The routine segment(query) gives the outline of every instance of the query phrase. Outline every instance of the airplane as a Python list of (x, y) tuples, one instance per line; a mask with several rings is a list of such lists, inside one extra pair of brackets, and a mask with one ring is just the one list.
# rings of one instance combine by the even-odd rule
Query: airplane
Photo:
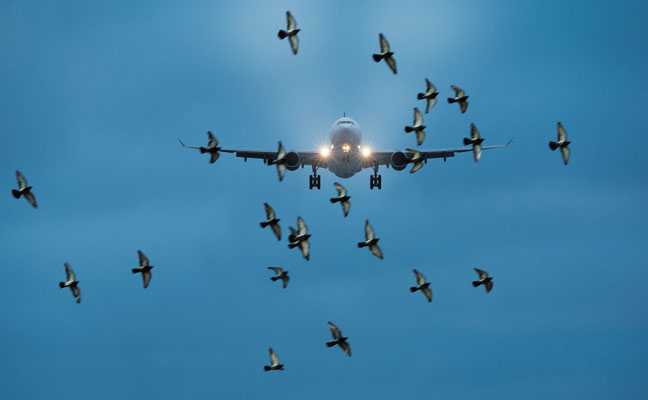
[(370, 189), (382, 189), (382, 177), (378, 172), (380, 166), (391, 167), (397, 171), (404, 170), (409, 163), (420, 162), (421, 157), (426, 164), (428, 159), (443, 157), (444, 161), (458, 153), (508, 147), (512, 139), (506, 145), (481, 146), (481, 142), (468, 147), (449, 149), (425, 150), (417, 151), (416, 160), (414, 151), (373, 151), (369, 148), (361, 145), (361, 131), (359, 125), (351, 118), (345, 116), (334, 122), (330, 130), (330, 146), (326, 146), (317, 151), (293, 151), (286, 152), (280, 141), (277, 151), (266, 151), (229, 149), (218, 147), (218, 142), (209, 131), (209, 147), (191, 146), (186, 145), (178, 138), (183, 148), (199, 149), (201, 153), (210, 153), (214, 161), (218, 152), (231, 153), (244, 159), (262, 159), (264, 164), (277, 166), (279, 180), (282, 180), (286, 169), (293, 171), (301, 167), (312, 166), (312, 173), (309, 177), (309, 189), (321, 189), (321, 176), (317, 173), (319, 169), (327, 169), (340, 178), (349, 178), (366, 168), (373, 168), (373, 174), (370, 178)]

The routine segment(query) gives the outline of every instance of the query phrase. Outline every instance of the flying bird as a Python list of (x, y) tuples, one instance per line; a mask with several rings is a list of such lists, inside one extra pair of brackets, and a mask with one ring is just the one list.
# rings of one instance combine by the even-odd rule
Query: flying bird
[(297, 222), (298, 228), (296, 231), (293, 227), (289, 227), (291, 233), (290, 234), (288, 239), (290, 243), (289, 243), (288, 247), (291, 248), (300, 247), (303, 256), (308, 262), (310, 254), (310, 244), (308, 240), (311, 236), (310, 234), (307, 234), (307, 227), (302, 218), (298, 216)]
[(425, 114), (429, 113), (430, 109), (436, 104), (436, 98), (439, 93), (435, 85), (434, 85), (426, 78), (425, 80), (427, 88), (425, 93), (418, 93), (417, 97), (419, 101), (420, 100), (426, 99), (426, 109)]
[(286, 168), (285, 164), (286, 160), (286, 155), (287, 153), (280, 140), (278, 146), (277, 156), (275, 160), (269, 160), (267, 165), (276, 165), (278, 174), (279, 180), (282, 181), (285, 173)]
[(373, 229), (370, 224), (369, 220), (367, 218), (365, 225), (365, 242), (358, 242), (357, 245), (360, 248), (365, 247), (369, 247), (372, 254), (380, 259), (383, 259), (383, 255), (381, 250), (376, 243), (381, 239), (375, 238), (375, 233)]
[(379, 54), (373, 54), (373, 60), (377, 63), (384, 59), (387, 64), (394, 74), (398, 73), (397, 72), (396, 62), (393, 56), (394, 52), (390, 51), (390, 46), (388, 42), (382, 33), (379, 34), (380, 49), (381, 53)]
[(139, 261), (140, 268), (133, 268), (132, 271), (133, 274), (142, 273), (143, 283), (143, 288), (147, 288), (152, 277), (151, 270), (154, 266), (149, 265), (149, 261), (147, 257), (139, 250), (138, 249)]
[(412, 153), (412, 158), (406, 161), (409, 163), (413, 163), (414, 164), (411, 170), (410, 169), (410, 173), (413, 173), (417, 171), (423, 167), (425, 160), (425, 159), (420, 152), (414, 149), (409, 149), (409, 148), (405, 150)]
[(412, 269), (416, 277), (417, 285), (418, 286), (410, 287), (410, 291), (413, 293), (419, 290), (424, 294), (428, 301), (428, 302), (432, 302), (432, 291), (429, 287), (430, 283), (426, 281), (425, 276), (415, 269)]
[(32, 188), (31, 186), (27, 186), (27, 181), (21, 173), (17, 169), (16, 174), (18, 185), (18, 190), (14, 189), (12, 190), (12, 194), (17, 200), (23, 195), (27, 201), (35, 208), (37, 208), (37, 203), (34, 194), (31, 192)]
[(414, 107), (414, 117), (413, 126), (405, 126), (404, 130), (405, 130), (406, 134), (415, 131), (417, 139), (417, 143), (419, 146), (423, 143), (425, 136), (424, 130), (427, 126), (422, 125), (423, 121), (423, 118), (418, 108)]
[(78, 286), (78, 282), (75, 278), (75, 274), (67, 262), (63, 265), (65, 266), (66, 276), (67, 282), (59, 282), (59, 287), (62, 288), (69, 287), (72, 293), (76, 300), (77, 305), (81, 302), (81, 297), (80, 290)]
[(272, 348), (269, 348), (269, 349), (271, 364), (270, 366), (264, 366), (264, 371), (277, 370), (284, 370), (284, 364), (280, 364), (278, 356), (276, 354)]
[(272, 281), (276, 281), (280, 279), (283, 281), (283, 288), (286, 288), (289, 282), (290, 278), (288, 275), (288, 271), (284, 271), (282, 268), (278, 267), (269, 267), (267, 268), (275, 272), (275, 276), (274, 276), (270, 278)]
[(268, 203), (264, 203), (265, 211), (266, 212), (267, 220), (263, 222), (260, 222), (260, 226), (263, 228), (270, 226), (274, 234), (280, 242), (281, 238), (281, 229), (278, 223), (281, 219), (276, 218), (275, 212)]
[(479, 269), (478, 268), (474, 268), (474, 270), (478, 273), (479, 277), (479, 281), (473, 281), (472, 283), (474, 287), (477, 287), (483, 284), (487, 293), (491, 291), (493, 287), (492, 277), (489, 277), (487, 272)]
[(340, 202), (342, 206), (344, 217), (348, 215), (350, 208), (350, 204), (349, 199), (351, 198), (347, 193), (346, 189), (340, 184), (336, 182), (334, 185), (336, 188), (338, 193), (338, 197), (334, 198), (330, 198), (330, 202), (333, 203)]
[(467, 100), (469, 96), (465, 95), (465, 91), (453, 85), (450, 87), (455, 91), (456, 95), (454, 98), (449, 98), (447, 99), (448, 103), (459, 103), (461, 111), (461, 113), (465, 113), (466, 110), (468, 106), (468, 104)]
[(218, 160), (220, 154), (218, 153), (223, 149), (218, 145), (218, 141), (211, 131), (207, 131), (208, 139), (208, 143), (207, 147), (199, 146), (192, 146), (186, 145), (178, 137), (178, 140), (183, 147), (186, 148), (198, 149), (201, 154), (208, 153), (210, 154), (210, 163), (214, 164), (213, 163)]
[(287, 30), (279, 30), (278, 37), (282, 40), (288, 37), (293, 54), (297, 55), (298, 49), (299, 41), (297, 35), (297, 33), (301, 30), (296, 28), (297, 24), (296, 21), (290, 12), (291, 11), (286, 11), (287, 26)]
[(328, 324), (332, 335), (334, 340), (326, 343), (327, 347), (333, 347), (338, 344), (342, 350), (351, 358), (351, 351), (349, 343), (347, 341), (348, 337), (343, 337), (341, 331), (336, 325), (329, 321)]
[(561, 122), (557, 122), (558, 137), (557, 142), (550, 141), (549, 146), (552, 151), (554, 151), (558, 148), (560, 148), (562, 155), (563, 160), (565, 165), (567, 165), (569, 160), (570, 152), (569, 145), (571, 142), (567, 140), (567, 136), (566, 132), (563, 127)]
[(475, 162), (479, 161), (481, 154), (482, 148), (481, 143), (485, 140), (482, 138), (480, 138), (480, 134), (474, 123), (471, 123), (471, 138), (464, 138), (463, 141), (464, 145), (473, 145), (473, 153)]

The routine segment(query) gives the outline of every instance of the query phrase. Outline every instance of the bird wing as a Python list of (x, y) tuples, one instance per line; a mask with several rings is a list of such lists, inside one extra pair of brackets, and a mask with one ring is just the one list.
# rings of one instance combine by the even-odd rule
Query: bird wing
[(424, 141), (426, 135), (424, 130), (417, 130), (416, 133), (417, 141), (417, 145), (421, 146)]
[(152, 277), (150, 270), (148, 271), (142, 271), (143, 283), (143, 287), (146, 288), (147, 288)]
[(415, 107), (414, 110), (414, 120), (413, 124), (415, 128), (416, 127), (422, 125), (423, 121), (422, 115), (417, 107)]
[(284, 158), (286, 154), (286, 151), (284, 147), (283, 146), (281, 141), (279, 141), (278, 144), (278, 148), (277, 155), (276, 159), (279, 160)]
[(289, 228), (290, 232), (291, 232), (289, 237), (289, 241), (294, 241), (294, 236), (298, 235), (297, 234), (297, 232), (293, 227), (289, 226)]
[(345, 188), (340, 184), (336, 182), (334, 185), (336, 188), (338, 193), (338, 197), (342, 197), (346, 196), (347, 192)]
[(72, 293), (76, 299), (78, 304), (79, 303), (81, 302), (81, 294), (78, 285), (74, 285), (76, 286), (71, 286), (71, 289)]
[(426, 287), (422, 289), (422, 290), (428, 301), (429, 302), (433, 301), (432, 300), (432, 290), (428, 287)]
[(286, 13), (287, 25), (287, 30), (293, 30), (295, 29), (297, 25), (296, 21), (290, 12), (291, 11), (287, 11)]
[(299, 42), (298, 36), (296, 34), (294, 35), (289, 36), (289, 40), (290, 44), (293, 54), (297, 54), (298, 50)]
[(283, 271), (283, 269), (279, 267), (273, 267), (271, 266), (266, 268), (269, 269), (275, 272), (276, 275), (280, 275)]
[(275, 366), (279, 364), (279, 360), (278, 357), (272, 348), (269, 348), (270, 358), (272, 367), (273, 366)]
[(334, 339), (340, 339), (342, 335), (340, 330), (339, 329), (336, 325), (329, 321), (328, 324), (331, 331), (331, 333)]
[(268, 220), (271, 220), (275, 218), (275, 213), (271, 206), (267, 203), (264, 203), (265, 210), (266, 214)]
[(471, 123), (471, 138), (474, 139), (478, 139), (480, 138), (480, 134), (474, 123)]
[(31, 205), (35, 208), (37, 208), (37, 203), (34, 194), (30, 192), (32, 191), (28, 191), (23, 194), (24, 196)]
[(425, 80), (426, 82), (427, 90), (427, 94), (430, 94), (436, 92), (437, 89), (435, 85), (433, 84), (426, 78)]
[(426, 279), (424, 275), (419, 272), (418, 270), (414, 269), (413, 270), (413, 271), (416, 277), (417, 284), (420, 285), (424, 283), (425, 283)]
[(350, 209), (350, 202), (348, 201), (342, 201), (341, 203), (342, 205), (343, 211), (345, 218), (348, 214)]
[(473, 147), (473, 153), (475, 162), (478, 162), (481, 156), (481, 152), (482, 148), (481, 144), (474, 144)]
[(66, 273), (67, 280), (68, 282), (75, 281), (75, 276), (74, 272), (68, 263), (66, 263), (64, 264)]
[(369, 241), (375, 238), (375, 233), (373, 229), (370, 224), (369, 220), (367, 218), (365, 225), (365, 238), (368, 242)]
[(149, 265), (149, 261), (147, 257), (140, 251), (142, 250), (138, 250), (139, 259), (139, 263), (141, 267), (145, 267)]
[(424, 165), (423, 162), (419, 161), (417, 162), (415, 162), (411, 170), (410, 169), (410, 173), (414, 173), (421, 169), (423, 166)]
[(281, 229), (279, 224), (277, 223), (270, 226), (273, 232), (279, 241), (281, 240)]
[(303, 257), (308, 261), (309, 260), (310, 250), (310, 244), (308, 240), (303, 240), (299, 242), (299, 246), (302, 252)]
[(290, 278), (287, 274), (285, 274), (282, 276), (283, 288), (286, 288), (289, 282)]
[(343, 351), (350, 357), (351, 355), (351, 351), (350, 346), (348, 342), (344, 341), (345, 342), (339, 343), (339, 344)]
[(457, 98), (462, 97), (465, 95), (465, 92), (461, 89), (454, 85), (451, 85), (451, 88), (454, 92), (455, 90), (456, 96)]
[(565, 166), (566, 165), (568, 164), (570, 154), (570, 150), (568, 146), (561, 146), (560, 150), (561, 150), (562, 155)]
[(391, 70), (394, 74), (397, 74), (397, 68), (395, 58), (394, 60), (393, 56), (390, 56), (385, 58), (385, 61)]
[(27, 186), (27, 182), (23, 175), (22, 175), (20, 171), (17, 170), (16, 173), (17, 182), (19, 186), (19, 189), (25, 188)]
[(418, 159), (422, 159), (421, 154), (418, 150), (407, 148), (406, 147), (406, 151), (412, 153), (412, 157), (410, 160), (410, 161), (414, 161)]
[(492, 290), (493, 286), (493, 282), (491, 281), (487, 281), (485, 285), (486, 291), (488, 293)]
[(301, 217), (298, 217), (297, 221), (298, 229), (298, 233), (299, 235), (303, 235), (307, 233), (307, 229), (308, 229), (306, 225)]
[(462, 101), (464, 102), (460, 102), (460, 105), (461, 113), (465, 113), (468, 107), (468, 101)]
[(282, 181), (285, 174), (285, 165), (282, 163), (278, 163), (277, 166), (277, 170), (278, 176), (280, 181)]
[(558, 142), (561, 142), (566, 140), (567, 139), (567, 135), (565, 130), (561, 122), (558, 122), (557, 124), (558, 136)]
[(217, 147), (218, 145), (218, 141), (211, 131), (209, 131), (207, 132), (209, 140), (208, 141), (208, 148), (212, 149)]
[(370, 246), (370, 250), (372, 254), (382, 260), (383, 259), (383, 255), (381, 250), (379, 246), (375, 244)]
[(431, 109), (436, 103), (436, 98), (429, 98), (427, 99), (426, 108), (426, 113), (430, 113), (429, 112)]
[(474, 268), (474, 269), (479, 275), (480, 279), (484, 279), (488, 277), (488, 273), (487, 272), (477, 268)]
[(385, 53), (390, 51), (390, 46), (388, 42), (382, 33), (380, 33), (379, 36), (380, 48), (382, 53)]

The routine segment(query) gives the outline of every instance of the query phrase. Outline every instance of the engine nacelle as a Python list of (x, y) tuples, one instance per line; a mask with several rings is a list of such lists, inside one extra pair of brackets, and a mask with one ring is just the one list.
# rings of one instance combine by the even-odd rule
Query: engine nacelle
[(297, 169), (300, 165), (300, 155), (296, 152), (290, 152), (286, 154), (285, 159), (285, 165), (288, 170), (293, 171)]
[(407, 161), (408, 161), (407, 157), (404, 153), (399, 151), (400, 152), (396, 152), (392, 153), (390, 162), (393, 169), (397, 171), (400, 171), (404, 169), (407, 165)]

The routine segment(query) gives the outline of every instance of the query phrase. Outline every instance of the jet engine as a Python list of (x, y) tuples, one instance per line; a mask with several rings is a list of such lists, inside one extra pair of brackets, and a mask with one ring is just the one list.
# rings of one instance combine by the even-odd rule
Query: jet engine
[(400, 152), (396, 152), (392, 153), (390, 161), (391, 165), (394, 170), (399, 171), (403, 170), (407, 165), (408, 158), (407, 157), (404, 153), (399, 151)]
[(288, 170), (293, 171), (297, 169), (300, 165), (300, 155), (296, 152), (290, 152), (286, 154), (285, 159), (285, 165)]

